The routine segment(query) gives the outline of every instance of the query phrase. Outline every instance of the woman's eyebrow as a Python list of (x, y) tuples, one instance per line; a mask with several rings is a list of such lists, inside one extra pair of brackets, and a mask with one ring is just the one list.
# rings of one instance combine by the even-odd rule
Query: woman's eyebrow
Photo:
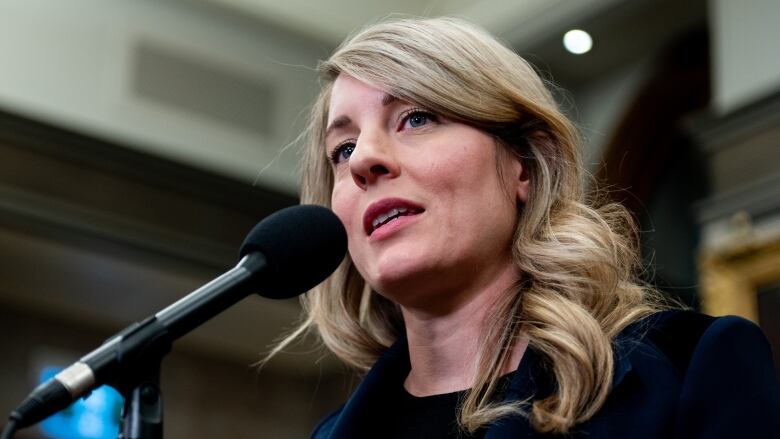
[[(338, 117), (331, 122), (328, 126), (325, 132), (325, 139), (335, 130), (347, 126), (353, 122), (348, 116), (344, 115)], [(398, 98), (392, 95), (385, 93), (382, 98), (381, 103), (382, 106), (385, 107), (399, 100)]]
[(398, 100), (398, 98), (392, 95), (385, 93), (381, 101), (381, 105), (383, 106), (387, 106), (394, 102)]
[(335, 130), (346, 126), (352, 123), (351, 119), (345, 115), (344, 116), (340, 116), (333, 120), (327, 128), (325, 134), (325, 138), (329, 137), (331, 133)]

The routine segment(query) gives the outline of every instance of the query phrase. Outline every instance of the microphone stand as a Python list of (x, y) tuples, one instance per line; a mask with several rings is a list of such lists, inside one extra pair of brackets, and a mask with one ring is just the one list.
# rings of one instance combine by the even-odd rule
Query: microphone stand
[[(160, 378), (161, 364), (164, 357), (171, 349), (172, 341), (168, 332), (155, 316), (145, 321), (127, 328), (123, 333), (145, 332), (154, 335), (151, 339), (147, 339), (147, 343), (127, 350), (132, 352), (132, 357), (117, 379), (111, 383), (124, 398), (119, 435), (117, 439), (163, 439), (163, 401), (160, 386)], [(126, 352), (122, 348), (118, 352)]]
[(48, 416), (67, 407), (75, 396), (83, 396), (86, 391), (102, 384), (113, 386), (125, 399), (122, 417), (122, 432), (119, 439), (145, 439), (162, 437), (162, 401), (159, 388), (161, 363), (165, 355), (169, 352), (174, 341), (245, 297), (258, 286), (254, 276), (267, 266), (266, 258), (261, 252), (254, 252), (243, 257), (237, 266), (154, 315), (140, 322), (132, 324), (50, 380), (36, 388), (12, 414), (3, 434), (4, 439), (16, 430), (38, 422)]
[(120, 383), (121, 393), (124, 398), (124, 403), (118, 439), (163, 439), (163, 402), (160, 387), (160, 368), (163, 356), (149, 356), (141, 367), (132, 384), (126, 383)]
[[(69, 406), (74, 399), (103, 384), (113, 385), (124, 397), (121, 439), (162, 438), (163, 411), (160, 387), (160, 372), (162, 359), (169, 352), (174, 341), (258, 289), (268, 289), (270, 293), (265, 297), (285, 298), (305, 292), (323, 280), (335, 270), (344, 257), (347, 247), (347, 238), (343, 225), (333, 213), (321, 206), (308, 205), (289, 208), (273, 214), (255, 226), (243, 243), (240, 251), (241, 259), (235, 267), (144, 321), (133, 324), (105, 343), (33, 390), (11, 414), (8, 422), (0, 437), (6, 439), (19, 429), (32, 425)], [(299, 273), (293, 268), (300, 265), (311, 268)]]

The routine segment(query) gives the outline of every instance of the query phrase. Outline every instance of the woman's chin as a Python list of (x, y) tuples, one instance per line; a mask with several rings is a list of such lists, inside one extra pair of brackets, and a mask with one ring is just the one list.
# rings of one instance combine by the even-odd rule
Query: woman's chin
[(430, 261), (436, 257), (429, 254), (415, 242), (405, 241), (398, 241), (383, 245), (383, 248), (367, 252), (363, 256), (353, 259), (364, 278), (375, 288), (389, 288), (397, 284), (405, 284), (410, 279), (418, 278), (423, 273), (429, 270)]
[(436, 274), (434, 270), (420, 270), (420, 266), (409, 266), (409, 270), (405, 270), (400, 266), (396, 266), (392, 269), (376, 274), (369, 282), (373, 290), (388, 299), (402, 306), (409, 308), (419, 308), (440, 294), (442, 289), (446, 289), (448, 280)]
[(418, 266), (414, 266), (414, 264), (408, 264), (402, 262), (395, 264), (390, 264), (384, 267), (375, 267), (370, 276), (366, 279), (375, 291), (381, 292), (384, 296), (395, 296), (400, 293), (408, 294), (409, 290), (415, 289), (415, 284), (422, 274)]
[(397, 267), (392, 267), (394, 268), (385, 271), (377, 272), (371, 276), (369, 283), (376, 291), (380, 291), (384, 294), (391, 294), (397, 291), (411, 288), (410, 284), (413, 284), (416, 277), (415, 272), (410, 270), (402, 270)]

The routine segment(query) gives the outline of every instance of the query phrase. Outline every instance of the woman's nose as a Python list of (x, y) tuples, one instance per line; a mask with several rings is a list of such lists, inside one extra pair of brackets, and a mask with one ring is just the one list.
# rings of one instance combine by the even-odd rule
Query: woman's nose
[(364, 189), (384, 178), (392, 178), (398, 175), (400, 170), (396, 155), (395, 148), (389, 136), (378, 134), (367, 135), (363, 133), (356, 143), (355, 149), (350, 157), (349, 162), (350, 169), (353, 179), (358, 186)]

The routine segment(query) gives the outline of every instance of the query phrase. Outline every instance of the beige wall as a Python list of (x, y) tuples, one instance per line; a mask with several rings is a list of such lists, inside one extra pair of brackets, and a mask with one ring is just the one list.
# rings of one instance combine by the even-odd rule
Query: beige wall
[(710, 16), (711, 34), (713, 38), (713, 51), (714, 109), (721, 113), (725, 113), (756, 100), (780, 88), (780, 57), (778, 53), (780, 37), (780, 2), (773, 0), (748, 0), (744, 1), (722, 0), (710, 0)]

